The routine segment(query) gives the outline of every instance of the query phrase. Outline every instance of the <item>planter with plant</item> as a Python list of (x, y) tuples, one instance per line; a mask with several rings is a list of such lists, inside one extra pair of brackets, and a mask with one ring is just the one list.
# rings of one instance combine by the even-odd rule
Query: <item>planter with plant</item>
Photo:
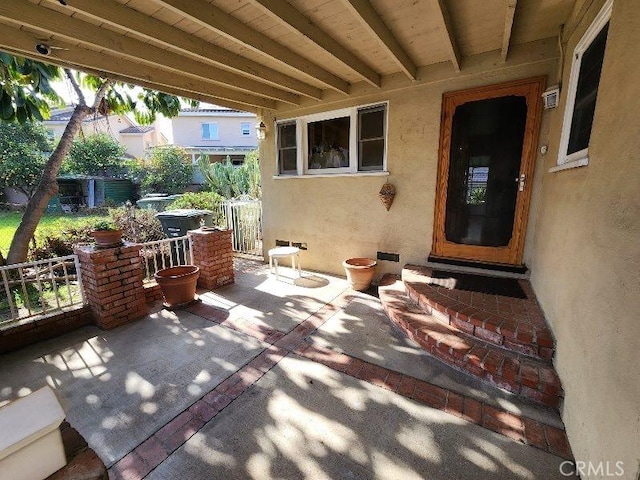
[(118, 229), (112, 222), (106, 221), (100, 221), (93, 225), (93, 229), (91, 235), (95, 240), (98, 248), (110, 248), (122, 245), (122, 230)]

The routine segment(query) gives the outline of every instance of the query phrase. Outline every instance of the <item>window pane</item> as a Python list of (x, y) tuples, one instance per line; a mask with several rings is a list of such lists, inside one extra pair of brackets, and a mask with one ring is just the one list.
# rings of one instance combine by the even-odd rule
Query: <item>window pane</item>
[(588, 148), (595, 109), (597, 93), (600, 79), (609, 23), (607, 23), (583, 54), (580, 67), (568, 148), (567, 155)]
[(365, 139), (380, 138), (384, 136), (384, 108), (376, 107), (378, 108), (367, 110), (362, 110), (359, 112), (360, 122), (360, 140)]
[(296, 146), (296, 123), (290, 123), (288, 124), (283, 124), (278, 126), (278, 130), (279, 146), (281, 148), (292, 147)]
[(206, 124), (202, 124), (202, 138), (205, 139), (209, 139), (210, 137), (210, 135), (209, 124), (204, 123)]
[(241, 132), (243, 136), (249, 136), (250, 134), (250, 123), (246, 122), (242, 122), (244, 123), (241, 123)]
[(308, 163), (308, 169), (349, 167), (349, 139), (350, 117), (343, 117), (333, 119), (309, 123), (308, 126), (308, 150), (309, 154)]
[(295, 173), (297, 170), (297, 152), (295, 148), (291, 148), (287, 149), (279, 150), (280, 167), (280, 173), (289, 172)]
[(360, 170), (381, 169), (383, 165), (384, 149), (384, 142), (383, 138), (378, 140), (372, 140), (360, 142)]

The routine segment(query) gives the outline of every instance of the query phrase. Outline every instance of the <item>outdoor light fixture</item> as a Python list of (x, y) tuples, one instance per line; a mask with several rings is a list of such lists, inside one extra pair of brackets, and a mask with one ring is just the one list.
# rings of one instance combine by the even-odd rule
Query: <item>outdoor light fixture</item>
[(266, 138), (266, 134), (267, 128), (264, 122), (261, 121), (256, 127), (256, 132), (257, 140), (260, 141), (264, 140)]

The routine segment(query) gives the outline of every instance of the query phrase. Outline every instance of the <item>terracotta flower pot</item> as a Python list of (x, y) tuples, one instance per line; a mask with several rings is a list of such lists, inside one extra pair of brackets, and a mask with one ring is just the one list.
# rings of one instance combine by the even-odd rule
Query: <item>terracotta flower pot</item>
[(200, 268), (194, 265), (187, 265), (183, 266), (172, 267), (160, 270), (155, 273), (154, 277), (162, 292), (165, 300), (165, 306), (172, 308), (181, 306), (190, 303), (195, 300), (197, 280), (200, 274)]
[(95, 240), (98, 248), (109, 248), (116, 247), (122, 245), (122, 230), (93, 230), (90, 234)]
[(350, 283), (353, 289), (360, 291), (368, 290), (375, 273), (375, 267), (377, 263), (375, 260), (368, 258), (352, 258), (344, 261), (342, 266), (345, 268), (347, 279)]

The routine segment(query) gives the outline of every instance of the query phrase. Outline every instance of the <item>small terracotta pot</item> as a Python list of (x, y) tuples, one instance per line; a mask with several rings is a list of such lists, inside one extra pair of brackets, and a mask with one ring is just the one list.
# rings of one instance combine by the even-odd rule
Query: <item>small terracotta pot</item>
[(343, 267), (345, 268), (347, 279), (350, 283), (353, 289), (360, 291), (368, 290), (375, 273), (375, 267), (377, 263), (375, 260), (368, 258), (352, 258), (343, 261)]
[(93, 230), (90, 234), (95, 239), (97, 248), (109, 248), (116, 247), (122, 245), (122, 230)]
[(162, 292), (165, 300), (164, 305), (168, 307), (173, 308), (188, 304), (195, 300), (197, 280), (200, 274), (200, 268), (194, 265), (187, 265), (183, 266), (172, 267), (160, 270), (155, 273), (154, 277)]

